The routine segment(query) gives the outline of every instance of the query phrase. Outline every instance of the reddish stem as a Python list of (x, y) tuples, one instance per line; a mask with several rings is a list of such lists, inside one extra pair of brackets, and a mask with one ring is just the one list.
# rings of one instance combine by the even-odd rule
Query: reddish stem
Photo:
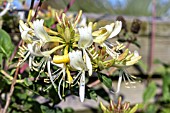
[(64, 10), (63, 12), (65, 13), (70, 9), (73, 4), (74, 4), (75, 0), (71, 0), (67, 6)]
[(156, 24), (155, 24), (156, 10), (156, 1), (154, 0), (152, 0), (152, 29), (150, 43), (149, 57), (148, 64), (148, 74), (151, 74), (153, 66), (154, 53), (155, 39)]
[(8, 93), (7, 98), (5, 106), (2, 113), (6, 113), (8, 107), (10, 103), (11, 99), (12, 96), (14, 91), (14, 87), (16, 83), (16, 81), (18, 74), (19, 71), (19, 67), (17, 67), (15, 73), (14, 77), (12, 81), (12, 84), (11, 85), (9, 95)]
[(33, 22), (35, 20), (39, 10), (40, 10), (42, 4), (41, 0), (38, 5), (34, 15), (32, 19), (31, 18), (31, 22)]

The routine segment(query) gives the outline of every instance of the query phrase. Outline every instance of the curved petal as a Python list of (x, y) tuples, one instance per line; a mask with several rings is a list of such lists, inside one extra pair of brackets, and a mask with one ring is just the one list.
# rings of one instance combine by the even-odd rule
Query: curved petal
[(97, 36), (93, 41), (97, 43), (102, 43), (110, 36), (110, 32), (111, 34), (114, 26), (114, 23), (113, 23), (109, 25), (106, 25), (106, 26), (99, 29), (99, 30), (92, 33), (93, 36)]
[(31, 29), (29, 30), (25, 30), (21, 32), (21, 37), (23, 40), (24, 41), (27, 43), (31, 43), (32, 41), (33, 36), (32, 36), (27, 32), (31, 31)]
[(85, 71), (83, 71), (81, 76), (80, 81), (79, 91), (80, 101), (83, 102), (85, 97)]
[(114, 27), (114, 28), (112, 32), (108, 38), (112, 38), (116, 36), (121, 30), (122, 26), (122, 22), (120, 21), (116, 21)]
[(86, 48), (91, 46), (93, 42), (92, 32), (91, 34), (92, 29), (91, 26), (87, 26), (89, 27), (86, 27), (82, 28), (84, 27), (78, 28), (78, 29), (80, 36), (80, 38), (78, 42), (78, 47), (81, 48)]
[(87, 53), (86, 50), (83, 50), (84, 55), (85, 55), (86, 64), (88, 71), (90, 77), (92, 74), (92, 66), (90, 58)]
[(121, 70), (119, 73), (119, 77), (118, 81), (117, 88), (115, 92), (112, 91), (112, 93), (119, 93), (122, 80), (123, 74)]
[(44, 20), (42, 18), (41, 20), (37, 20), (33, 22), (34, 30), (36, 37), (41, 40), (45, 43), (46, 42), (50, 40), (48, 39), (50, 39), (48, 34), (47, 33), (44, 29), (43, 22), (44, 24)]
[(86, 68), (86, 66), (83, 60), (82, 53), (82, 52), (78, 50), (76, 51), (69, 52), (70, 65), (73, 69), (80, 70), (85, 70)]

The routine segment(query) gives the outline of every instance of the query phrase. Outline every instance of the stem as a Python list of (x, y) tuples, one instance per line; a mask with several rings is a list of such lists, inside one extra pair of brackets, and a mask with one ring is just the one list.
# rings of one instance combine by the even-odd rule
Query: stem
[(156, 28), (155, 30), (156, 26), (155, 22), (156, 10), (156, 1), (154, 0), (152, 0), (152, 29), (151, 33), (150, 46), (149, 54), (148, 67), (148, 74), (150, 75), (152, 71), (153, 66), (154, 52), (155, 38), (155, 32)]
[(68, 3), (70, 4), (67, 4), (67, 6), (64, 10), (63, 12), (65, 13), (70, 9), (73, 4), (74, 4), (75, 0), (72, 0)]
[[(11, 62), (16, 54), (19, 47), (22, 43), (22, 40), (20, 40), (20, 41), (16, 47), (15, 48), (9, 60), (9, 64)], [(5, 67), (5, 70), (9, 70), (8, 69), (9, 66)]]
[(7, 99), (4, 109), (2, 113), (6, 113), (6, 112), (11, 100), (11, 96), (13, 95), (14, 90), (14, 86), (16, 83), (17, 76), (19, 71), (19, 65), (16, 69), (14, 77), (12, 81), (12, 82), (9, 94), (7, 95)]
[(31, 0), (30, 10), (31, 9), (33, 9), (34, 4), (34, 0)]
[(39, 10), (40, 10), (42, 3), (42, 1), (40, 0), (39, 4), (38, 5), (34, 15), (32, 19), (31, 18), (31, 22), (33, 22), (35, 20)]

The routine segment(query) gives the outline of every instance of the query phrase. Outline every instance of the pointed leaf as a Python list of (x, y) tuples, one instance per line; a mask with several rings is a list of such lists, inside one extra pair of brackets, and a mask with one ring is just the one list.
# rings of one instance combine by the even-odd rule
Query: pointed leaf
[(156, 88), (156, 84), (153, 82), (151, 82), (145, 90), (143, 95), (143, 99), (144, 103), (146, 103), (155, 96), (157, 87)]
[(2, 29), (0, 29), (0, 53), (3, 53), (3, 56), (9, 58), (12, 53), (14, 49), (14, 46), (12, 42), (10, 37), (7, 32)]
[(99, 73), (98, 76), (99, 80), (107, 87), (110, 89), (112, 88), (112, 79), (106, 75), (105, 75), (101, 73)]

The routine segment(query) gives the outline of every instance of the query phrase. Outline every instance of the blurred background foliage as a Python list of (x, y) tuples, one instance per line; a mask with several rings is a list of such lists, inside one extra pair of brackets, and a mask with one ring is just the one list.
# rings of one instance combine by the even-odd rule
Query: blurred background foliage
[[(84, 11), (82, 12), (99, 13), (104, 13), (118, 15), (122, 15), (139, 16), (151, 16), (151, 12), (152, 0), (75, 0), (75, 2), (71, 8), (70, 7), (70, 11), (79, 11), (80, 9)], [(156, 9), (158, 9), (157, 12), (156, 16), (158, 17), (163, 16), (170, 16), (170, 0), (156, 0)], [(45, 4), (47, 3), (48, 4), (54, 8), (58, 9), (62, 9), (65, 8), (69, 1), (70, 0), (47, 0)]]

